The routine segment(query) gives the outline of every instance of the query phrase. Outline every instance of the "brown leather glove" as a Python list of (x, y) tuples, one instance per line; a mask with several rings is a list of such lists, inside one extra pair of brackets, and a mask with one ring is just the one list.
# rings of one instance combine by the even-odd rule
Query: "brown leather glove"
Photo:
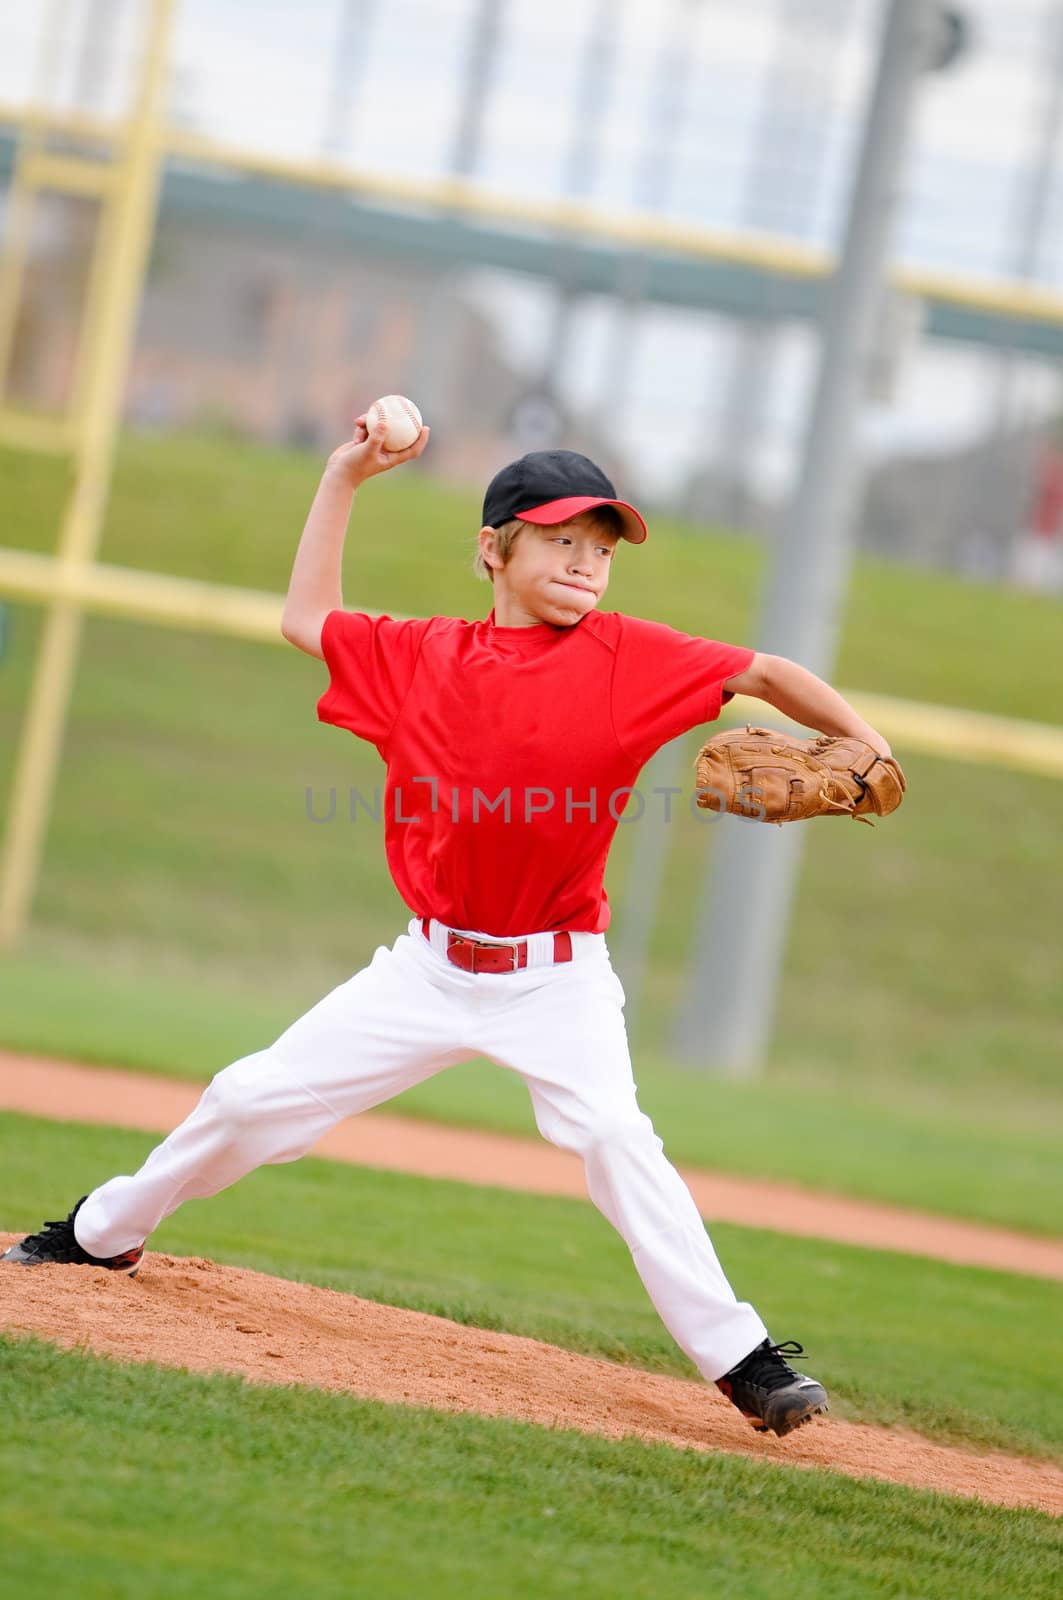
[(701, 808), (779, 824), (824, 815), (844, 815), (869, 823), (868, 812), (885, 816), (900, 805), (907, 783), (895, 759), (880, 756), (861, 738), (821, 736), (803, 739), (786, 733), (748, 726), (716, 734), (701, 748), (695, 763), (698, 790), (697, 803)]

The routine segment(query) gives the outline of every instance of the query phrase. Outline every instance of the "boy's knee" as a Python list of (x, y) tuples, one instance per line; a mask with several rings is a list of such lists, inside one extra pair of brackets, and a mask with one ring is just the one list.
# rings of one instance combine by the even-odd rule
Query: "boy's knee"
[(660, 1150), (663, 1144), (655, 1132), (650, 1118), (640, 1111), (634, 1109), (627, 1114), (604, 1119), (592, 1129), (592, 1149), (603, 1151), (621, 1149), (644, 1149), (652, 1146)]
[(628, 1150), (662, 1149), (662, 1145), (648, 1117), (636, 1108), (621, 1112), (612, 1112), (568, 1123), (558, 1136), (543, 1129), (546, 1136), (563, 1148), (574, 1151), (587, 1162)]
[(204, 1110), (230, 1137), (237, 1138), (261, 1117), (263, 1093), (268, 1072), (269, 1053), (264, 1051), (238, 1060), (218, 1073), (207, 1088), (201, 1103)]

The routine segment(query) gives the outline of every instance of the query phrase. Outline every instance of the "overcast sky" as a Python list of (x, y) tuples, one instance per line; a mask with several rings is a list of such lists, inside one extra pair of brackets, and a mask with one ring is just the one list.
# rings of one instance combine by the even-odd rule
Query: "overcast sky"
[[(475, 176), (501, 189), (543, 196), (563, 192), (576, 160), (588, 198), (609, 208), (648, 207), (696, 223), (787, 232), (830, 247), (836, 244), (882, 8), (878, 0), (610, 0), (501, 0), (502, 41), (482, 98), (482, 143)], [(341, 51), (346, 0), (178, 0), (173, 102), (180, 119), (228, 140), (289, 155), (331, 153), (377, 170), (416, 175), (442, 174), (452, 163), (473, 19), (483, 0), (351, 0), (354, 31)], [(968, 6), (974, 47), (951, 72), (930, 77), (922, 88), (895, 236), (895, 256), (904, 261), (983, 275), (1013, 275), (1019, 266), (1019, 219), (1044, 121), (1054, 27), (1060, 27), (1063, 0), (976, 0)], [(80, 24), (92, 6), (97, 46), (110, 38), (112, 65), (91, 89), (100, 109), (119, 109), (136, 49), (139, 0), (12, 0), (0, 9), (0, 100), (20, 100), (31, 92), (35, 45), (50, 7), (59, 21), (50, 95), (68, 102), (83, 66)], [(979, 359), (938, 351), (919, 356), (896, 398), (871, 420), (879, 439), (959, 438), (981, 422), (989, 400)], [(685, 383), (701, 396), (686, 429), (710, 425), (727, 369), (712, 355), (719, 342), (683, 316), (652, 316), (641, 333), (634, 404), (645, 407)], [(798, 335), (782, 355), (764, 435), (779, 434), (779, 449), (765, 445), (766, 470), (789, 459), (808, 368), (807, 342)], [(533, 361), (543, 299), (535, 290), (484, 283), (484, 304), (495, 306), (515, 359)], [(571, 386), (592, 404), (594, 360), (608, 361), (609, 310), (601, 306), (582, 322)], [(1035, 267), (1039, 281), (1063, 288), (1063, 192), (1054, 181)], [(587, 49), (605, 12), (610, 50), (593, 56)], [(1054, 379), (1032, 377), (1030, 396), (1054, 394)], [(349, 88), (346, 106), (336, 101), (337, 85)]]

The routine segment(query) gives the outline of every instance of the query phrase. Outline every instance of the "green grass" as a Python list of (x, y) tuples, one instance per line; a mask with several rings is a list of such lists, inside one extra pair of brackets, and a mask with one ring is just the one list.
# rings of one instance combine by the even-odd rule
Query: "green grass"
[[(370, 1171), (311, 1159), (283, 1169), (263, 1169), (208, 1202), (184, 1207), (152, 1236), (153, 1248), (229, 1262), (489, 1328), (506, 1330), (655, 1371), (694, 1376), (645, 1295), (623, 1243), (589, 1203)], [(1063, 1415), (1045, 1399), (1058, 1388), (1056, 1334), (1063, 1311), (1063, 1286), (1043, 1281), (721, 1225), (711, 1232), (736, 1293), (755, 1302), (775, 1338), (799, 1337), (811, 1354), (810, 1368), (828, 1385), (835, 1415), (887, 1424), (902, 1422), (938, 1439), (1063, 1459)], [(0, 1115), (0, 1228), (33, 1229), (115, 1172), (136, 1170), (153, 1141), (128, 1132)]]
[[(1063, 986), (1058, 982), (1058, 906), (1063, 875), (1059, 782), (913, 756), (900, 749), (911, 782), (904, 810), (876, 830), (821, 823), (811, 827), (769, 1064), (761, 1084), (734, 1086), (678, 1071), (670, 1049), (671, 1022), (688, 980), (687, 955), (704, 870), (732, 824), (677, 820), (652, 933), (650, 970), (632, 1033), (643, 1096), (676, 1156), (1048, 1231), (1061, 1228), (1063, 1198), (1047, 1132), (1063, 1118)], [(0, 967), (0, 1043), (203, 1076), (271, 1036), (399, 932), (406, 918), (386, 872), (380, 830), (365, 819), (317, 826), (305, 818), (305, 790), (371, 793), (383, 774), (375, 752), (314, 719), (325, 669), (294, 651), (90, 620), (32, 929), (19, 953)], [(1059, 717), (1052, 677), (1061, 613), (1057, 602), (863, 560), (858, 566), (835, 680), (844, 686), (1052, 721)], [(105, 560), (282, 591), (320, 463), (302, 455), (205, 438), (128, 438), (124, 439), (102, 554)], [(477, 496), (442, 490), (413, 471), (370, 485), (360, 498), (347, 555), (346, 604), (479, 615), (490, 598), (467, 571)], [(623, 553), (609, 603), (727, 639), (749, 638), (762, 557), (753, 542), (659, 523), (646, 550)], [(0, 497), (13, 544), (49, 549), (64, 483), (56, 463), (0, 452)], [(526, 1117), (522, 1091), (483, 1076), (448, 1077), (410, 1102), (422, 1114), (509, 1124)], [(5, 792), (38, 632), (38, 611), (15, 607), (0, 677), (0, 792)], [(609, 874), (618, 962), (627, 921), (647, 913), (625, 899), (635, 828), (621, 829)]]
[(917, 1594), (924, 1600), (1048, 1599), (1055, 1594), (1061, 1550), (1059, 1524), (1035, 1512), (1014, 1512), (822, 1472), (533, 1428), (527, 1425), (386, 1406), (316, 1391), (247, 1386), (238, 1380), (119, 1365), (41, 1345), (0, 1340), (0, 1397), (6, 1422), (0, 1441), (0, 1519), (6, 1587), (21, 1600), (323, 1600), (352, 1596), (399, 1600), (421, 1593), (439, 1600), (554, 1600), (650, 1600), (717, 1595), (724, 1600), (844, 1600)]

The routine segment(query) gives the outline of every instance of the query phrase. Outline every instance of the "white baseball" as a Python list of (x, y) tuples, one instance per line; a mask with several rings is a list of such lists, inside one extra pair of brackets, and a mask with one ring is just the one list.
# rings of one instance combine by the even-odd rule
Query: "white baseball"
[(373, 402), (366, 413), (367, 423), (370, 430), (383, 419), (387, 422), (387, 431), (383, 443), (386, 450), (394, 452), (405, 450), (415, 443), (422, 429), (422, 418), (417, 406), (409, 399), (400, 395), (387, 395)]

